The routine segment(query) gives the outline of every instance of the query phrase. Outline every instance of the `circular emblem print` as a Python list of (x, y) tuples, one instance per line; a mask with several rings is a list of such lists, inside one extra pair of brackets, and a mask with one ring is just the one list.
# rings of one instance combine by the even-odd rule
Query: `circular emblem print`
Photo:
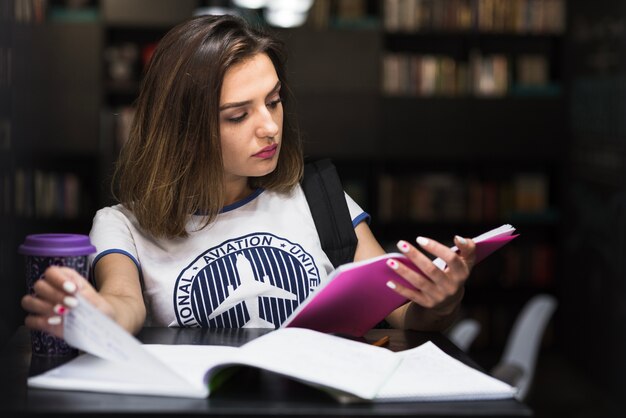
[(194, 327), (233, 328), (247, 327), (254, 328), (277, 328), (308, 295), (310, 291), (319, 285), (319, 273), (312, 257), (297, 244), (268, 233), (256, 233), (227, 241), (206, 251), (195, 259), (177, 278), (174, 293), (174, 306), (179, 326)]

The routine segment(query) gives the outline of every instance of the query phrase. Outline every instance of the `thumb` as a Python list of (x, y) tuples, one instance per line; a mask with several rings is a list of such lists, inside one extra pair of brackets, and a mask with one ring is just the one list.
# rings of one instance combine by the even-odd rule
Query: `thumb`
[(456, 245), (459, 250), (459, 255), (463, 258), (470, 269), (474, 267), (475, 261), (475, 252), (476, 246), (473, 240), (469, 238), (465, 238), (458, 235), (454, 237), (454, 241)]

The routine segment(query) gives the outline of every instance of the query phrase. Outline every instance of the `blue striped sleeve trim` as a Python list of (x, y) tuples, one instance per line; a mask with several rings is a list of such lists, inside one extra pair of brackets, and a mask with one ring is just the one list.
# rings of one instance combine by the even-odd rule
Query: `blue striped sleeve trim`
[(142, 271), (141, 266), (137, 259), (133, 255), (128, 252), (124, 250), (118, 249), (110, 249), (100, 253), (95, 257), (91, 267), (93, 274), (93, 278), (94, 278), (93, 282), (95, 283), (95, 267), (98, 261), (104, 256), (110, 254), (116, 253), (124, 255), (130, 258), (133, 262), (137, 268), (139, 274), (140, 282), (142, 290), (144, 289), (144, 283)]
[(371, 217), (368, 213), (364, 212), (363, 212), (355, 218), (352, 222), (353, 223), (353, 227), (355, 227), (360, 223), (364, 221), (366, 221), (368, 224), (369, 225), (371, 218)]

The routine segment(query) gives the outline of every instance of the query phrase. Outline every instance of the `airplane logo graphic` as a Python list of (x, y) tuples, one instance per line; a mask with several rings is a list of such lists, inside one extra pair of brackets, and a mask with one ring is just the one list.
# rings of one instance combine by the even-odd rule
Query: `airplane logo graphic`
[(217, 306), (209, 316), (209, 319), (213, 319), (239, 304), (244, 304), (250, 317), (249, 321), (244, 324), (243, 328), (275, 328), (274, 324), (260, 317), (259, 302), (259, 297), (273, 297), (285, 299), (293, 301), (298, 299), (296, 294), (287, 291), (279, 287), (270, 284), (267, 274), (259, 281), (255, 280), (254, 273), (250, 262), (243, 254), (237, 254), (235, 266), (241, 282), (235, 290), (230, 283), (227, 287), (227, 296), (218, 307)]

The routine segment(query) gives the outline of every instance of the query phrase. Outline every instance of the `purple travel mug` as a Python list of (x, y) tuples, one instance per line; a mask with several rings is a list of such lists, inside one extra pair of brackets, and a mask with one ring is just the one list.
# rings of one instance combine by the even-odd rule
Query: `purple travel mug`
[[(84, 277), (88, 279), (89, 269), (88, 256), (97, 250), (91, 243), (88, 236), (76, 234), (35, 234), (27, 236), (23, 244), (19, 246), (18, 252), (26, 257), (26, 274), (27, 290), (31, 295), (35, 293), (33, 287), (36, 281), (41, 278), (48, 266), (63, 266), (72, 268)], [(77, 354), (77, 350), (69, 345), (63, 340), (41, 331), (31, 330), (31, 347), (33, 355), (46, 356), (69, 356)]]

